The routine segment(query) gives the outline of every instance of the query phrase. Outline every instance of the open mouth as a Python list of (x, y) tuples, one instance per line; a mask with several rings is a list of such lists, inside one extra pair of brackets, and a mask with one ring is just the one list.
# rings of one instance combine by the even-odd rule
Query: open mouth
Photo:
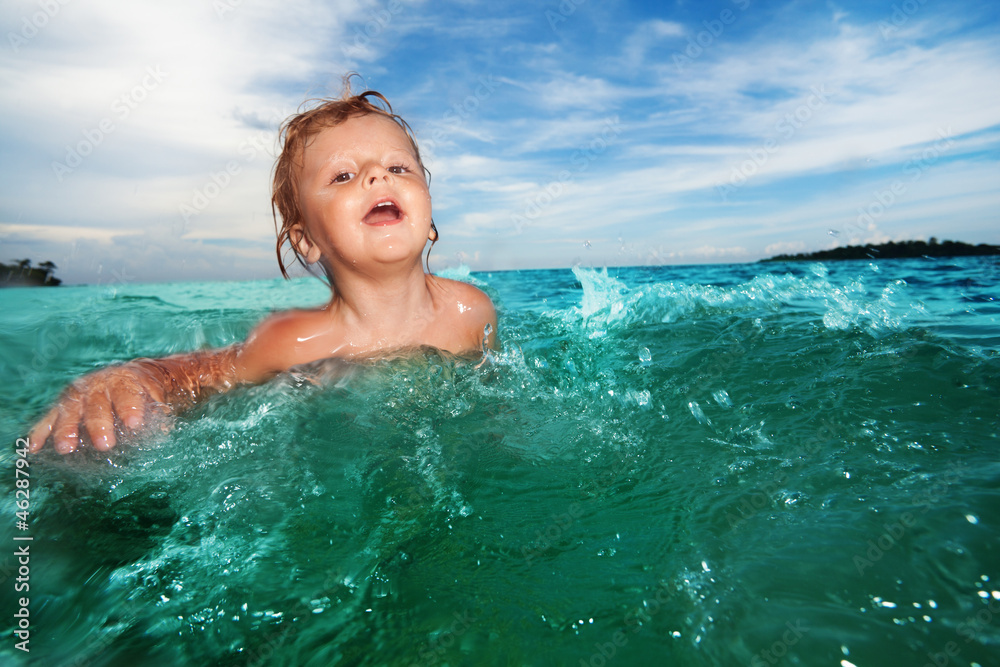
[(370, 225), (381, 225), (392, 224), (401, 220), (402, 216), (402, 212), (396, 203), (390, 200), (385, 200), (377, 203), (364, 217), (363, 222)]

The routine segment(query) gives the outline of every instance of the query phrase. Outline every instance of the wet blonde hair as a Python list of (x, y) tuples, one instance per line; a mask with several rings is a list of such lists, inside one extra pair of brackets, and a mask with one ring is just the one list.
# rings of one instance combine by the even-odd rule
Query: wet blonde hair
[[(382, 116), (395, 122), (405, 133), (409, 140), (418, 164), (428, 180), (430, 175), (423, 163), (413, 132), (404, 119), (394, 113), (388, 100), (380, 92), (368, 90), (356, 95), (350, 92), (349, 77), (345, 81), (344, 94), (338, 99), (319, 99), (303, 105), (309, 107), (284, 120), (279, 133), (280, 152), (274, 170), (271, 202), (277, 235), (276, 252), (282, 276), (289, 278), (282, 252), (286, 243), (291, 247), (296, 259), (303, 267), (308, 268), (296, 245), (290, 241), (290, 232), (294, 226), (303, 224), (302, 214), (298, 205), (298, 174), (303, 165), (304, 150), (310, 139), (323, 130), (340, 125), (351, 118), (368, 115)], [(437, 232), (432, 223), (433, 236), (432, 243), (436, 240)]]

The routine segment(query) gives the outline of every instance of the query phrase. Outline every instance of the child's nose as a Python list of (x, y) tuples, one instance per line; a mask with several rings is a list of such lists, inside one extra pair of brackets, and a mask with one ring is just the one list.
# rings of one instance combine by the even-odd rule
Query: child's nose
[(386, 181), (390, 181), (392, 175), (390, 171), (380, 165), (372, 165), (366, 170), (364, 182), (369, 187), (375, 184), (379, 179), (383, 179)]

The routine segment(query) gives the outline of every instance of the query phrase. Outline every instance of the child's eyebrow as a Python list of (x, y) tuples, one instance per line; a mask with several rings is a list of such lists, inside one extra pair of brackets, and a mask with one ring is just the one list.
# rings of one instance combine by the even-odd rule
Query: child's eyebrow
[(387, 154), (394, 157), (398, 155), (404, 155), (411, 159), (416, 160), (416, 155), (412, 149), (394, 149)]
[(327, 156), (318, 164), (317, 173), (323, 173), (340, 168), (349, 164), (353, 164), (354, 160), (340, 151)]

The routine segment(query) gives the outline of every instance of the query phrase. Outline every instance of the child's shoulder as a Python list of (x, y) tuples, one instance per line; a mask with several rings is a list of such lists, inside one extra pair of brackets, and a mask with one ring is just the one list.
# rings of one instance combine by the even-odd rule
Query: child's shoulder
[(314, 309), (295, 309), (274, 312), (261, 321), (254, 330), (253, 335), (264, 335), (270, 338), (293, 340), (309, 334), (310, 330), (324, 328), (328, 326), (329, 315), (323, 307)]
[(426, 274), (429, 281), (441, 288), (466, 295), (473, 295), (487, 299), (489, 298), (483, 290), (468, 282), (443, 277), (432, 274)]
[(437, 296), (439, 306), (446, 315), (445, 319), (453, 329), (453, 334), (462, 339), (461, 343), (455, 346), (465, 351), (471, 350), (476, 351), (481, 350), (484, 335), (489, 346), (494, 348), (497, 324), (497, 317), (494, 304), (486, 293), (474, 285), (460, 281), (429, 275), (428, 280)]
[(472, 284), (456, 280), (435, 276), (428, 274), (428, 281), (437, 292), (446, 307), (457, 306), (459, 312), (467, 312), (473, 309), (480, 309), (495, 315), (494, 306), (489, 296), (482, 290)]
[(310, 343), (319, 343), (330, 330), (328, 316), (323, 309), (296, 309), (272, 313), (258, 324), (242, 346), (241, 359), (248, 375), (265, 377), (310, 360), (317, 354)]

